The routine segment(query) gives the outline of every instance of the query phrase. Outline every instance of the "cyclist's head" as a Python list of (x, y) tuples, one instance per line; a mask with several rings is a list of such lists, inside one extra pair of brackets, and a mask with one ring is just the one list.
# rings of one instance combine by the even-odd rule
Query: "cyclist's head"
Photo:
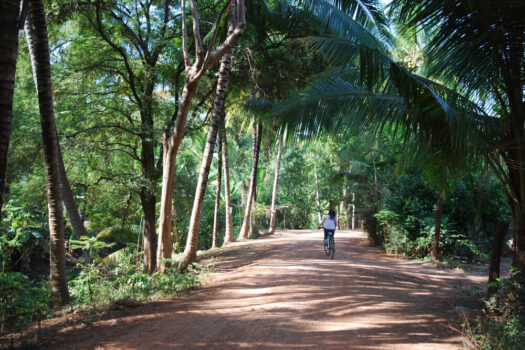
[(335, 211), (332, 209), (329, 210), (329, 215), (331, 218), (335, 217)]

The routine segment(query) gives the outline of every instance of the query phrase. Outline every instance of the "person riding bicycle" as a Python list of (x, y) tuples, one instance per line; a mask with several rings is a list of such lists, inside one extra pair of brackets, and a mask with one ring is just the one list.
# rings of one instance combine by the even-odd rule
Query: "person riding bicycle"
[(333, 237), (334, 233), (335, 235), (335, 230), (337, 226), (338, 222), (338, 220), (333, 209), (331, 209), (328, 214), (324, 216), (320, 224), (319, 223), (320, 228), (322, 226), (324, 230), (324, 238), (326, 241), (328, 233), (331, 232)]

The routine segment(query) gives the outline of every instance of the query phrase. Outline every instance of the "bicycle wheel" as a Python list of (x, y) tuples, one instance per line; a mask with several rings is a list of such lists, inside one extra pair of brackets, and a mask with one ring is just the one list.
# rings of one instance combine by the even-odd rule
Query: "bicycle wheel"
[(328, 257), (329, 255), (331, 259), (334, 259), (335, 253), (335, 241), (332, 234), (329, 236), (330, 242), (329, 252)]
[(325, 255), (329, 256), (330, 252), (329, 246), (328, 245), (328, 241), (329, 237), (326, 238), (328, 239), (324, 239), (323, 242), (324, 249)]

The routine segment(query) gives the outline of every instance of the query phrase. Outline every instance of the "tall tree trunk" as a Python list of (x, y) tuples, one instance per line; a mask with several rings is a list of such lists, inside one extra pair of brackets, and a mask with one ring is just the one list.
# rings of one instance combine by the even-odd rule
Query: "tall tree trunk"
[(248, 238), (249, 229), (251, 217), (251, 213), (253, 201), (255, 193), (256, 181), (260, 147), (262, 130), (262, 127), (254, 121), (253, 129), (252, 142), (253, 147), (252, 154), (252, 168), (250, 178), (250, 183), (247, 197), (243, 223), (241, 227), (238, 239), (244, 239)]
[[(142, 232), (144, 255), (143, 260), (144, 266), (143, 268), (145, 273), (151, 274), (155, 271), (157, 264), (156, 250), (157, 246), (155, 227), (155, 215), (156, 199), (155, 195), (151, 193), (149, 188), (142, 188), (139, 193), (142, 208), (144, 213), (144, 224)], [(167, 244), (172, 250), (171, 239), (171, 234), (168, 236), (169, 240)], [(167, 258), (171, 257), (171, 249), (170, 254)]]
[[(199, 81), (206, 71), (210, 67), (227, 53), (236, 45), (246, 27), (245, 16), (245, 0), (235, 0), (230, 3), (233, 7), (231, 22), (234, 28), (224, 41), (214, 49), (213, 42), (208, 51), (204, 49), (200, 35), (196, 6), (193, 0), (189, 1), (192, 12), (193, 28), (196, 55), (195, 62), (191, 64), (187, 47), (186, 10), (186, 1), (182, 0), (182, 48), (185, 66), (185, 81), (176, 119), (172, 133), (166, 137), (163, 164), (163, 171), (161, 201), (159, 224), (159, 240), (168, 240), (171, 233), (171, 211), (173, 194), (176, 157), (184, 134), (188, 112)], [(218, 21), (225, 12), (221, 11)], [(185, 255), (185, 258), (190, 258), (190, 255)], [(212, 41), (216, 38), (214, 34)]]
[(520, 209), (520, 211), (514, 218), (515, 222), (514, 231), (514, 245), (515, 243), (513, 262), (513, 266), (520, 271), (525, 275), (525, 214), (522, 214)]
[(345, 187), (343, 190), (344, 201), (343, 199), (343, 206), (345, 214), (345, 225), (347, 229), (350, 229), (351, 228), (350, 219), (351, 214), (348, 202), (348, 197), (347, 190)]
[[(217, 185), (215, 202), (214, 215), (214, 222), (212, 238), (212, 248), (216, 248), (218, 245), (219, 220), (220, 208), (221, 187), (222, 177), (222, 146), (221, 133), (219, 132), (218, 148), (217, 181)], [(220, 122), (222, 122), (222, 117)]]
[(338, 209), (338, 217), (339, 217), (337, 221), (338, 224), (337, 227), (338, 230), (341, 230), (341, 226), (342, 210), (342, 205), (343, 201), (339, 202)]
[(5, 185), (7, 165), (7, 158), (11, 129), (11, 123), (13, 107), (13, 97), (15, 85), (15, 78), (18, 44), (19, 22), (20, 0), (2, 0), (0, 3), (0, 98), (0, 218), (3, 205), (3, 196), (5, 189)]
[(222, 159), (224, 174), (224, 182), (225, 204), (225, 220), (226, 224), (225, 231), (225, 235), (223, 245), (227, 244), (233, 241), (234, 237), (233, 236), (232, 208), (230, 188), (230, 178), (228, 156), (227, 134), (226, 133), (224, 121), (225, 117), (223, 112), (223, 114), (219, 132), (222, 134), (220, 139), (222, 146)]
[(318, 221), (320, 224), (322, 220), (321, 207), (319, 190), (319, 183), (317, 170), (315, 165), (314, 167), (314, 172), (316, 191), (316, 197), (317, 209), (318, 217)]
[[(229, 51), (222, 57), (219, 72), (219, 76), (216, 89), (216, 94), (212, 111), (212, 117), (207, 136), (207, 141), (204, 152), (197, 186), (193, 206), (185, 249), (178, 266), (179, 271), (185, 270), (188, 265), (196, 260), (197, 242), (200, 220), (209, 173), (211, 163), (217, 135), (223, 114), (226, 96), (226, 92), (229, 75), (231, 59), (231, 51)], [(231, 23), (229, 31), (234, 27)]]
[(79, 213), (77, 205), (74, 199), (73, 193), (70, 186), (65, 169), (61, 149), (59, 144), (58, 146), (59, 165), (60, 177), (60, 184), (61, 196), (65, 206), (69, 220), (71, 224), (73, 231), (73, 236), (76, 236), (78, 238), (82, 236), (87, 236), (87, 232), (84, 225)]
[(28, 15), (25, 28), (39, 102), (44, 150), (46, 178), (46, 183), (49, 217), (50, 245), (50, 306), (64, 305), (70, 302), (67, 281), (65, 260), (64, 222), (60, 192), (59, 146), (56, 129), (52, 93), (48, 35), (45, 14), (42, 0), (30, 0)]
[(279, 140), (278, 152), (276, 162), (273, 189), (272, 196), (270, 220), (269, 234), (273, 234), (275, 232), (276, 220), (276, 207), (275, 209), (277, 195), (278, 191), (278, 184), (280, 168), (283, 146), (283, 137), (281, 136)]
[[(173, 134), (169, 135), (165, 134), (163, 141), (163, 146), (164, 150), (163, 157), (163, 171), (162, 184), (161, 203), (159, 223), (159, 246), (158, 251), (162, 253), (158, 258), (159, 264), (163, 259), (171, 257), (171, 235), (172, 205), (176, 158), (184, 133), (187, 115), (195, 92), (199, 81), (189, 81), (187, 77), (178, 111)], [(164, 268), (164, 264), (160, 266), (161, 270)]]
[[(156, 202), (155, 188), (158, 182), (159, 174), (155, 163), (154, 141), (155, 137), (154, 132), (153, 107), (153, 92), (155, 85), (154, 74), (155, 62), (149, 62), (144, 75), (143, 92), (143, 97), (140, 104), (141, 128), (140, 134), (141, 144), (140, 157), (141, 175), (144, 179), (140, 189), (140, 196), (141, 204), (144, 214), (143, 238), (144, 254), (143, 258), (144, 266), (144, 273), (152, 274), (158, 266), (157, 255), (158, 257), (156, 234), (155, 228), (156, 224), (155, 216)], [(170, 258), (171, 256), (171, 235), (169, 235), (169, 240)]]
[(497, 286), (491, 284), (490, 286), (491, 282), (496, 282), (500, 275), (500, 268), (501, 254), (503, 246), (504, 239), (508, 230), (509, 224), (508, 222), (499, 222), (494, 233), (494, 237), (492, 245), (492, 250), (490, 259), (489, 274), (489, 279), (488, 277), (489, 286), (487, 290), (488, 295), (494, 294), (497, 290)]
[(437, 260), (439, 257), (439, 247), (441, 227), (442, 218), (443, 210), (443, 196), (439, 193), (438, 192), (436, 204), (435, 221), (435, 231), (433, 248), (432, 253), (433, 259)]
[(352, 194), (352, 230), (355, 230), (357, 226), (356, 211), (356, 194), (354, 191)]

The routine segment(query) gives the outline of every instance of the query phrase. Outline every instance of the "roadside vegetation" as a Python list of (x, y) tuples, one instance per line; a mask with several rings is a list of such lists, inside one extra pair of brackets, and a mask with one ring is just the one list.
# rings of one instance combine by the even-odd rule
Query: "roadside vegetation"
[[(479, 348), (522, 349), (525, 345), (524, 275), (525, 265), (525, 138), (524, 55), (525, 6), (522, 0), (505, 0), (499, 4), (458, 0), (394, 1), (315, 0), (199, 1), (154, 0), (134, 1), (5, 0), (0, 4), (0, 249), (0, 331), (6, 335), (59, 310), (95, 308), (179, 294), (203, 282), (204, 271), (196, 264), (197, 250), (206, 250), (280, 229), (315, 228), (328, 209), (336, 209), (342, 229), (364, 229), (371, 243), (399, 256), (456, 265), (470, 263), (489, 265), (487, 291), (478, 317), (471, 315), (464, 330)], [(500, 271), (501, 259), (512, 259), (512, 272)]]

